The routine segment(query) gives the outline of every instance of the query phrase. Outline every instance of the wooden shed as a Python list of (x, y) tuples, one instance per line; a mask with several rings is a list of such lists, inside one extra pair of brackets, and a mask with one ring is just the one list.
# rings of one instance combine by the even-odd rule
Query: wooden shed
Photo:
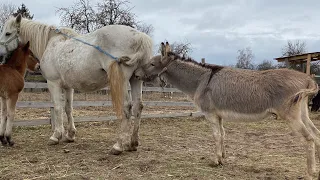
[(306, 73), (310, 75), (310, 71), (311, 63), (312, 61), (316, 61), (320, 60), (320, 52), (312, 52), (310, 53), (306, 53), (298, 55), (283, 57), (279, 57), (274, 59), (278, 61), (279, 62), (285, 62), (285, 63), (288, 68), (290, 64), (300, 64), (303, 68), (304, 64), (306, 65), (305, 72)]

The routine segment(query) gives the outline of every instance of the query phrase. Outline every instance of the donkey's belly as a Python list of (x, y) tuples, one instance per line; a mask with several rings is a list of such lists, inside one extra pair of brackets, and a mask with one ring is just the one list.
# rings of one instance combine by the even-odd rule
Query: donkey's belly
[(217, 112), (217, 116), (218, 115), (223, 119), (227, 121), (257, 121), (262, 120), (268, 117), (272, 116), (272, 114), (274, 114), (273, 110), (270, 109), (260, 113), (240, 113), (232, 111), (221, 111)]

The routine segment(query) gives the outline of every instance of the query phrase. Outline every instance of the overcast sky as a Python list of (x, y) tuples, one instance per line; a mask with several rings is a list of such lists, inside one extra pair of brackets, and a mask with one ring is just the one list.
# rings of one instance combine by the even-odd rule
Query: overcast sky
[[(158, 44), (162, 41), (167, 40), (170, 42), (179, 41), (188, 42), (192, 44), (193, 51), (190, 55), (198, 61), (203, 57), (210, 63), (225, 65), (236, 64), (237, 50), (250, 46), (255, 56), (254, 61), (258, 63), (265, 59), (276, 61), (272, 59), (281, 55), (281, 50), (288, 40), (299, 40), (306, 41), (308, 52), (320, 51), (320, 2), (315, 0), (210, 0), (130, 0), (132, 6), (134, 6), (133, 12), (137, 15), (137, 19), (153, 25), (155, 29), (153, 36), (154, 43)], [(13, 0), (12, 3), (16, 5), (25, 4), (34, 15), (34, 19), (49, 24), (60, 25), (60, 21), (59, 16), (55, 13), (56, 7), (67, 7), (73, 4), (75, 0)], [(101, 0), (93, 0), (92, 3), (96, 2)]]

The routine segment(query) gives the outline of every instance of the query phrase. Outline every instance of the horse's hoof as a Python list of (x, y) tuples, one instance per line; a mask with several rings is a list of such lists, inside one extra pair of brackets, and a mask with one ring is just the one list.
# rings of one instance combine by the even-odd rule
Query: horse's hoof
[(117, 150), (113, 148), (109, 151), (109, 154), (114, 155), (119, 155), (124, 151)]
[(59, 144), (59, 140), (55, 140), (52, 138), (50, 138), (48, 142), (48, 145), (55, 145)]

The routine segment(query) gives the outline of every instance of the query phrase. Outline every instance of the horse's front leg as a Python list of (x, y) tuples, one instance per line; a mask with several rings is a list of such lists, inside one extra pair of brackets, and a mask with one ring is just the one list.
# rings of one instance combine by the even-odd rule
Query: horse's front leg
[[(131, 113), (132, 106), (131, 102), (131, 98), (128, 92), (127, 88), (124, 88), (124, 93), (123, 91), (124, 99), (123, 113), (120, 126), (120, 130), (118, 133), (119, 135), (117, 143), (113, 145), (112, 150), (111, 148), (110, 154), (117, 155), (118, 155), (122, 153), (124, 149), (124, 146), (128, 146), (125, 144), (129, 144), (130, 143), (129, 141), (131, 126), (130, 118), (132, 114)], [(129, 81), (125, 81), (124, 87), (127, 87), (127, 82)]]
[(53, 135), (50, 137), (49, 144), (52, 145), (58, 144), (60, 139), (61, 139), (63, 134), (64, 134), (63, 119), (62, 113), (63, 109), (63, 104), (62, 89), (59, 85), (59, 84), (48, 80), (47, 82), (49, 91), (50, 91), (52, 100), (54, 105), (54, 117), (55, 117), (54, 121), (55, 127)]
[(142, 84), (143, 82), (133, 77), (130, 79), (131, 91), (131, 92), (133, 103), (132, 109), (134, 118), (134, 125), (133, 132), (131, 137), (131, 141), (128, 147), (127, 148), (128, 151), (136, 151), (138, 146), (139, 146), (139, 132), (141, 116), (142, 111), (143, 107), (142, 100)]
[(7, 117), (6, 130), (4, 135), (6, 140), (10, 147), (14, 145), (14, 142), (11, 137), (12, 133), (13, 122), (15, 114), (16, 103), (18, 99), (18, 94), (12, 94), (7, 100)]
[(7, 119), (7, 106), (6, 99), (2, 98), (1, 99), (1, 115), (0, 132), (0, 140), (2, 144), (2, 145), (6, 145), (7, 143), (6, 139), (4, 135), (6, 129)]
[(72, 89), (65, 89), (65, 111), (67, 116), (68, 122), (68, 126), (67, 133), (65, 135), (64, 142), (74, 142), (75, 138), (76, 130), (74, 123), (74, 119), (72, 114), (73, 110), (73, 94), (74, 90)]

